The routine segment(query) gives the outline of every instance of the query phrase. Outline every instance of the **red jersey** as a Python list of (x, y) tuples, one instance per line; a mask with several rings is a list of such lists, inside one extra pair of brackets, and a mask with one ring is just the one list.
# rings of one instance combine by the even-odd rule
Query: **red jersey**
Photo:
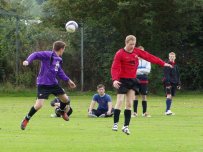
[(164, 66), (165, 62), (159, 58), (153, 55), (152, 55), (145, 51), (141, 50), (135, 47), (132, 53), (130, 53), (126, 51), (122, 48), (123, 49), (118, 50), (115, 55), (114, 58), (111, 69), (111, 72), (112, 80), (118, 80), (121, 78), (136, 78), (136, 72), (138, 67), (139, 61), (138, 62), (138, 57), (140, 57), (154, 64), (157, 64), (161, 66)]

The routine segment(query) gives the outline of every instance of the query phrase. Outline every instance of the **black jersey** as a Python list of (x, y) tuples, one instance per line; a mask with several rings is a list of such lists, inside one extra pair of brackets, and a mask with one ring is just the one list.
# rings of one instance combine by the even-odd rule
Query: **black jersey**
[(169, 85), (173, 84), (175, 85), (179, 85), (181, 84), (180, 79), (180, 75), (178, 67), (174, 61), (174, 63), (172, 62), (167, 62), (173, 66), (173, 68), (168, 67), (164, 67), (164, 73), (163, 82), (165, 85)]

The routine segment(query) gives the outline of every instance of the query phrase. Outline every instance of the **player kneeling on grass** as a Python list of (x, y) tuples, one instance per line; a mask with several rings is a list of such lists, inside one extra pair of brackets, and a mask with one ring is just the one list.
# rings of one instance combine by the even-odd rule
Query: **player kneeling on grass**
[[(94, 95), (89, 108), (88, 111), (88, 117), (112, 117), (113, 115), (113, 111), (114, 109), (112, 107), (112, 103), (111, 96), (105, 93), (105, 86), (103, 84), (99, 84), (97, 87), (97, 91), (98, 93)], [(98, 103), (98, 107), (97, 109), (93, 109), (96, 103)]]
[(58, 97), (62, 101), (60, 105), (60, 111), (63, 119), (67, 121), (69, 120), (69, 118), (67, 114), (64, 110), (66, 106), (69, 101), (69, 99), (63, 88), (62, 89), (59, 85), (57, 78), (59, 78), (67, 82), (67, 83), (71, 88), (75, 88), (76, 86), (74, 82), (65, 74), (62, 68), (62, 58), (61, 58), (64, 52), (66, 44), (61, 41), (57, 41), (53, 43), (53, 50), (51, 51), (40, 51), (32, 53), (23, 63), (24, 66), (28, 66), (34, 60), (39, 60), (41, 61), (41, 65), (39, 74), (37, 78), (37, 98), (36, 103), (32, 106), (30, 110), (21, 123), (21, 129), (24, 130), (32, 116), (40, 109), (42, 108), (45, 99), (48, 99), (49, 95), (52, 94)]
[(175, 96), (176, 88), (179, 89), (181, 88), (180, 74), (179, 73), (178, 67), (175, 62), (176, 56), (177, 55), (173, 52), (170, 52), (169, 55), (169, 62), (167, 62), (173, 66), (173, 68), (164, 67), (164, 76), (163, 80), (164, 90), (166, 94), (166, 108), (165, 115), (175, 115), (175, 113), (174, 113), (170, 110), (172, 101), (172, 96)]
[[(54, 109), (55, 113), (50, 115), (52, 116), (50, 117), (54, 118), (61, 117), (60, 107), (60, 103), (63, 102), (58, 98), (57, 97), (52, 101), (51, 100), (50, 104), (53, 108), (54, 106), (55, 111)], [(67, 114), (68, 116), (69, 118), (70, 116), (71, 115), (73, 111), (71, 107), (70, 106), (70, 99), (69, 102), (66, 106), (64, 110)]]

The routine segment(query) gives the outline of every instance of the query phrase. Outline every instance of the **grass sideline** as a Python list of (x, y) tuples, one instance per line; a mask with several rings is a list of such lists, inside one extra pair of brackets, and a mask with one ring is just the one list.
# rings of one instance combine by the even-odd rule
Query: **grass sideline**
[[(73, 114), (68, 123), (59, 118), (50, 118), (50, 114), (53, 113), (53, 109), (50, 107), (49, 102), (53, 97), (46, 101), (44, 106), (32, 119), (24, 131), (20, 130), (20, 123), (23, 117), (34, 103), (35, 97), (9, 97), (5, 96), (0, 98), (0, 152), (20, 152), (25, 151), (34, 152), (38, 151), (42, 152), (69, 151), (69, 152), (76, 151), (80, 152), (93, 151), (101, 152), (102, 151), (129, 151), (152, 152), (203, 152), (203, 94), (190, 95), (189, 93), (185, 95), (181, 94), (179, 96), (175, 97), (172, 110), (177, 114), (174, 116), (164, 116), (163, 112), (165, 108), (164, 96), (149, 96), (148, 99), (149, 102), (148, 107), (149, 111), (152, 116), (151, 118), (145, 118), (141, 117), (141, 102), (139, 102), (139, 118), (132, 118), (130, 127), (131, 135), (128, 136), (121, 132), (121, 128), (123, 123), (123, 109), (122, 111), (119, 126), (119, 131), (114, 133), (111, 129), (113, 121), (113, 118), (87, 118), (87, 109), (90, 103), (92, 97), (91, 95), (71, 96), (71, 104), (73, 108)], [(114, 105), (115, 105), (115, 96), (112, 96)]]

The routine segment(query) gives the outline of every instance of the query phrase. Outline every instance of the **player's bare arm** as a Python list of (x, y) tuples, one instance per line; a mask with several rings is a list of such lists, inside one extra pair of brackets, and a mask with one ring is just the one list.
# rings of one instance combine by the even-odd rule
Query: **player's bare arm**
[(75, 83), (71, 80), (69, 78), (68, 84), (70, 87), (71, 88), (76, 88), (76, 87)]

